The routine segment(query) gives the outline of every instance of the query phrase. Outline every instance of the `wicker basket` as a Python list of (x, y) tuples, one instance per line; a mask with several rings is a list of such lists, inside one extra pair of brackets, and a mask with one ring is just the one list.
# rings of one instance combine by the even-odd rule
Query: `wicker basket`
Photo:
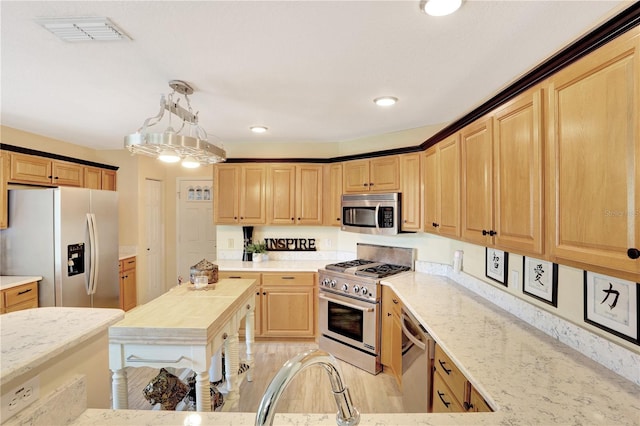
[(208, 276), (208, 284), (218, 283), (218, 266), (210, 262), (205, 259), (203, 259), (195, 265), (190, 267), (190, 282), (193, 284), (195, 280), (194, 277), (197, 276)]

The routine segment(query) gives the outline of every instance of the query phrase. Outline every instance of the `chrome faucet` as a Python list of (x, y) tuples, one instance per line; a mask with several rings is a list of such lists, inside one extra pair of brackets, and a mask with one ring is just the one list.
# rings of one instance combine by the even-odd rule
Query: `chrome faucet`
[(340, 371), (336, 359), (330, 354), (321, 350), (314, 349), (299, 354), (287, 361), (274, 377), (265, 392), (258, 408), (255, 426), (272, 425), (275, 414), (275, 409), (281, 395), (292, 379), (302, 370), (309, 366), (317, 364), (321, 365), (328, 373), (333, 393), (338, 409), (336, 420), (338, 426), (353, 426), (359, 424), (360, 414), (353, 405), (348, 388), (343, 385)]

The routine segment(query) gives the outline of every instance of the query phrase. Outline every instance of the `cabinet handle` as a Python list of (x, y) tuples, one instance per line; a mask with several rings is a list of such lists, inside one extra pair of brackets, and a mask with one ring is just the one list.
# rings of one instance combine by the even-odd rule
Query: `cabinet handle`
[(465, 411), (469, 411), (469, 410), (473, 409), (473, 404), (469, 403), (465, 401), (463, 404)]
[(31, 287), (30, 289), (28, 289), (21, 291), (16, 294), (20, 295), (25, 294), (31, 291), (32, 291)]
[(375, 183), (371, 182), (370, 181), (369, 186), (374, 186), (374, 184)]
[(446, 362), (441, 360), (438, 360), (440, 365), (444, 371), (447, 375), (451, 375), (450, 374), (452, 370), (451, 369), (447, 369), (444, 364), (446, 364)]
[(432, 226), (437, 228), (437, 227), (441, 226), (437, 223), (433, 222), (432, 225)]
[(336, 221), (340, 221), (342, 219), (338, 217), (337, 219), (336, 217)]
[(50, 179), (51, 179), (54, 177), (51, 175), (47, 177)]
[(483, 229), (482, 231), (482, 235), (484, 236), (488, 235), (488, 231)]
[(635, 259), (633, 260), (640, 258), (640, 250), (639, 250), (636, 248), (630, 248), (629, 250), (628, 248), (627, 254), (630, 259)]
[(444, 395), (446, 395), (438, 390), (437, 392), (440, 399), (447, 409), (451, 403), (450, 402), (446, 402), (443, 398)]
[(243, 277), (239, 276), (230, 276), (227, 278), (234, 279), (240, 279)]
[(364, 183), (363, 186), (367, 187), (368, 185), (368, 183)]
[(392, 300), (394, 304), (398, 304), (398, 300), (394, 298), (393, 300), (392, 298)]
[(294, 218), (292, 216), (291, 221), (294, 221)]
[(266, 292), (262, 292), (262, 295), (266, 295), (267, 293)]
[(497, 232), (493, 230), (490, 230), (489, 233), (490, 237), (491, 236), (497, 235)]
[(387, 316), (392, 316), (392, 313), (389, 313), (388, 311)]
[(296, 219), (299, 221), (302, 219), (299, 217)]
[(281, 279), (286, 280), (292, 280), (296, 278), (292, 276), (291, 276), (282, 276)]
[(260, 295), (260, 292), (256, 292), (256, 295)]

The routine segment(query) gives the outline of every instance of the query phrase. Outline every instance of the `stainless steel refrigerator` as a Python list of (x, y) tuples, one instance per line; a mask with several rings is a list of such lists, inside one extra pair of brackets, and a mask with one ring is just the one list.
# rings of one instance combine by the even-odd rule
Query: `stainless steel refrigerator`
[(26, 275), (44, 277), (39, 285), (39, 306), (92, 307), (119, 308), (118, 209), (118, 192), (66, 187), (48, 189), (13, 189), (9, 191), (9, 227), (0, 232), (1, 275)]

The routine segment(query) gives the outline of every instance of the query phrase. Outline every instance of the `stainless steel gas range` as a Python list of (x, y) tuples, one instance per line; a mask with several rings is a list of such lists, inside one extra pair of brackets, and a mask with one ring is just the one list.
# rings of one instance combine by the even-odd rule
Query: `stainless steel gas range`
[(324, 269), (319, 269), (319, 308), (318, 321), (320, 334), (318, 347), (331, 353), (337, 358), (352, 364), (372, 374), (381, 372), (380, 355), (380, 337), (381, 325), (380, 302), (381, 293), (380, 279), (396, 274), (413, 270), (415, 259), (415, 249), (364, 244), (358, 243), (357, 248), (357, 259), (349, 261), (326, 265)]

